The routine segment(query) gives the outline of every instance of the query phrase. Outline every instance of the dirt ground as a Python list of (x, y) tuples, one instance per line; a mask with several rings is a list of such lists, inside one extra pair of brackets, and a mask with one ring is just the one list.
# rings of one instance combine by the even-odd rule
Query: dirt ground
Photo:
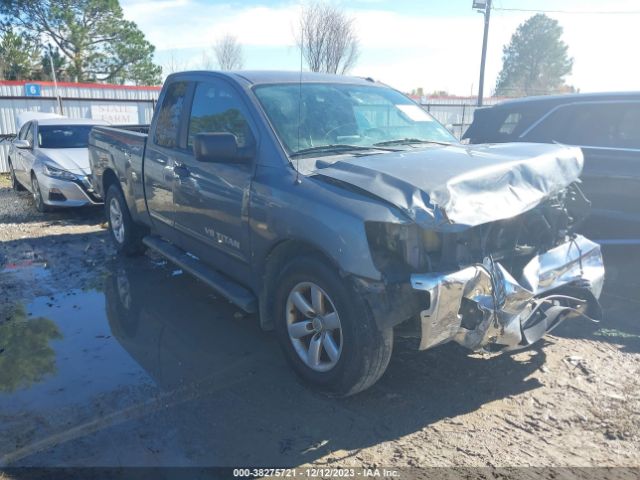
[(604, 250), (608, 276), (602, 301), (607, 319), (598, 325), (580, 321), (564, 324), (533, 349), (510, 355), (470, 354), (452, 343), (420, 353), (410, 340), (397, 338), (390, 367), (379, 383), (366, 392), (347, 399), (330, 399), (308, 390), (298, 382), (285, 363), (272, 334), (259, 331), (256, 318), (244, 315), (173, 265), (153, 256), (119, 259), (110, 246), (100, 209), (37, 214), (27, 193), (15, 194), (2, 176), (0, 190), (0, 466), (196, 466), (219, 465), (416, 467), (439, 466), (469, 467), (536, 466), (640, 466), (640, 304), (640, 247), (609, 247)]

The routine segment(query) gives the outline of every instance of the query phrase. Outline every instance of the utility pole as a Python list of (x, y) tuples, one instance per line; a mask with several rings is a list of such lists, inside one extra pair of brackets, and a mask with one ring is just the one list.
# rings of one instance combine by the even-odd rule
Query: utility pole
[(49, 46), (46, 50), (50, 63), (52, 76), (54, 83), (54, 88), (58, 106), (59, 114), (63, 115), (62, 105), (58, 90), (57, 78), (56, 76), (54, 62), (51, 53), (51, 47)]
[(482, 106), (483, 102), (485, 67), (489, 28), (491, 8), (492, 0), (480, 1), (474, 0), (473, 8), (480, 8), (484, 7), (484, 28), (482, 49), (480, 70), (479, 87), (477, 103), (478, 106)]

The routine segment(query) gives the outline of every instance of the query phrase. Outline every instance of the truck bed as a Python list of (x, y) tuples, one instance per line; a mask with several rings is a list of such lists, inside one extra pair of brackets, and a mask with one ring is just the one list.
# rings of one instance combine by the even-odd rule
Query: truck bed
[(106, 195), (104, 186), (105, 171), (110, 170), (115, 174), (120, 181), (133, 217), (140, 220), (147, 215), (144, 206), (144, 194), (142, 181), (134, 181), (134, 178), (143, 179), (143, 161), (149, 129), (149, 125), (124, 125), (120, 126), (97, 126), (92, 128), (89, 137), (89, 157), (91, 166), (93, 187), (103, 199)]
[(135, 132), (143, 134), (149, 134), (150, 125), (146, 124), (134, 125), (127, 124), (129, 125), (110, 125), (108, 128), (119, 130), (125, 130), (131, 132)]

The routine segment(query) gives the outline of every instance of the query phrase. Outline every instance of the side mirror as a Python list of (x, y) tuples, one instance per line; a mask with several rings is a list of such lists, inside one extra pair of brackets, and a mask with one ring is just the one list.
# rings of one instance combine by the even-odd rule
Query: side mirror
[(15, 139), (13, 143), (14, 146), (19, 149), (30, 149), (31, 145), (29, 141), (22, 139)]
[(195, 157), (197, 161), (206, 162), (233, 163), (241, 162), (249, 159), (250, 155), (238, 146), (236, 136), (230, 133), (200, 133), (195, 135), (193, 148)]

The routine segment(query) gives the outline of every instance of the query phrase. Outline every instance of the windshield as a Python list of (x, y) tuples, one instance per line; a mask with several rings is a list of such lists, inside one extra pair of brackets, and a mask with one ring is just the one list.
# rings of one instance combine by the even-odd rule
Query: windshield
[(338, 145), (342, 146), (373, 147), (395, 141), (411, 143), (429, 142), (446, 143), (458, 143), (454, 136), (425, 111), (402, 94), (389, 88), (374, 86), (343, 84), (302, 83), (266, 85), (256, 87), (255, 92), (278, 136), (290, 154), (310, 150), (320, 152), (323, 146)]
[(93, 125), (57, 125), (55, 126), (50, 125), (46, 126), (39, 126), (38, 131), (38, 146), (41, 148), (50, 148), (54, 149), (69, 148), (87, 148), (88, 144), (88, 137)]

